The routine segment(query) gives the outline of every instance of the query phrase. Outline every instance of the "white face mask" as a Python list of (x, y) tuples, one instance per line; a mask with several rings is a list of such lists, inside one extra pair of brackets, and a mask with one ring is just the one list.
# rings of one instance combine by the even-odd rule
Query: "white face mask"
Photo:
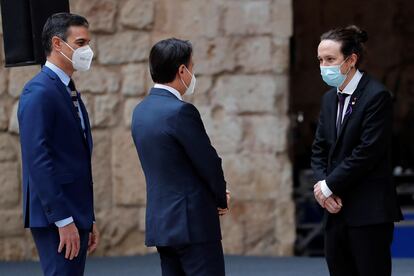
[(94, 54), (92, 50), (89, 45), (86, 45), (75, 50), (67, 43), (66, 42), (62, 40), (73, 52), (72, 59), (68, 58), (63, 52), (60, 52), (65, 58), (72, 62), (73, 66), (74, 69), (78, 71), (86, 71), (90, 69), (91, 64)]
[(194, 74), (190, 74), (192, 73), (186, 68), (185, 68), (190, 75), (192, 75), (191, 81), (189, 86), (186, 85), (184, 81), (180, 78), (181, 81), (186, 88), (186, 92), (183, 94), (187, 95), (191, 95), (194, 94), (196, 82), (196, 78)]

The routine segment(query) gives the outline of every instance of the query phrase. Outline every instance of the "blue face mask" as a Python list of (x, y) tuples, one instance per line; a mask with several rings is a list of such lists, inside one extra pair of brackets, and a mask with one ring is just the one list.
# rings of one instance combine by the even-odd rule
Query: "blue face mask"
[(321, 74), (323, 81), (330, 86), (336, 87), (340, 87), (344, 82), (351, 68), (350, 67), (348, 71), (346, 74), (342, 74), (341, 71), (341, 66), (345, 63), (346, 59), (339, 65), (327, 66), (320, 66)]

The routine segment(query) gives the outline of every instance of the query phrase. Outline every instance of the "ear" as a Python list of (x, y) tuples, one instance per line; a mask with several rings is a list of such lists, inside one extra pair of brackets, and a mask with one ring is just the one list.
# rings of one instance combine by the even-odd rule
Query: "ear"
[(185, 69), (185, 65), (183, 64), (179, 66), (178, 72), (181, 76), (182, 75), (184, 74), (186, 70)]
[(350, 58), (351, 62), (351, 66), (354, 67), (355, 67), (358, 60), (358, 55), (354, 53), (353, 53)]
[(53, 36), (52, 39), (52, 49), (54, 49), (58, 51), (61, 51), (62, 47), (62, 43), (63, 44), (60, 38), (56, 36)]

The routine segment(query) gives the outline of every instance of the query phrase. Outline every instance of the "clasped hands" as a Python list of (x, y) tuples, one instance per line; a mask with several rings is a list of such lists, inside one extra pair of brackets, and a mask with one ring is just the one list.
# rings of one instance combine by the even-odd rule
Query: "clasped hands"
[(343, 205), (342, 204), (342, 199), (337, 196), (332, 194), (331, 196), (327, 197), (325, 197), (321, 189), (321, 180), (314, 185), (314, 194), (315, 198), (322, 208), (326, 209), (329, 213), (334, 214), (338, 213), (341, 209)]

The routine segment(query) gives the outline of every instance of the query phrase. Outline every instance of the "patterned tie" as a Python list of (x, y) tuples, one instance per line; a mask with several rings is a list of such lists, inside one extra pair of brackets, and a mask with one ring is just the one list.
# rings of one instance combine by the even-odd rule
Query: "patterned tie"
[[(71, 79), (68, 85), (68, 86), (71, 91), (71, 96), (72, 102), (74, 106), (75, 110), (78, 115), (79, 120), (81, 121), (81, 115), (79, 111), (79, 95), (77, 91), (74, 83), (72, 79)], [(86, 137), (86, 131), (82, 126), (84, 137), (85, 139)]]
[(71, 79), (68, 85), (68, 86), (71, 91), (71, 96), (72, 102), (75, 108), (76, 114), (77, 112), (79, 119), (80, 117), (79, 109), (79, 105), (78, 94), (75, 85), (72, 79)]
[(343, 93), (338, 93), (339, 111), (338, 118), (337, 116), (336, 129), (337, 137), (339, 137), (339, 133), (341, 128), (342, 123), (343, 111), (344, 107), (345, 99), (351, 95)]

